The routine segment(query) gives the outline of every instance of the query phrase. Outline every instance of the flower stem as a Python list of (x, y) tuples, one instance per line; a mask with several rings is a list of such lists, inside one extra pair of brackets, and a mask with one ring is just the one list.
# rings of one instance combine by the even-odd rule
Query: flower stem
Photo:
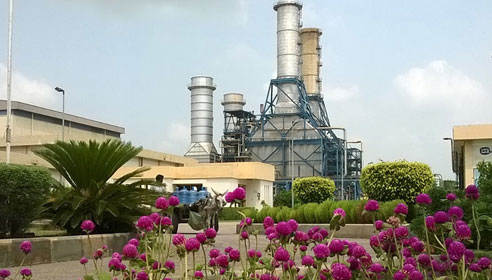
[[(424, 219), (424, 226), (426, 238), (427, 252), (427, 253), (432, 260), (432, 256), (430, 248), (430, 244), (429, 239), (428, 232), (425, 220), (425, 216)], [(436, 277), (434, 268), (431, 262), (432, 276), (434, 280)]]
[(476, 228), (477, 234), (477, 250), (480, 250), (480, 245), (481, 237), (479, 228), (477, 223), (476, 216), (476, 212), (475, 205), (476, 204), (472, 203), (472, 212), (474, 224)]
[[(90, 254), (93, 254), (92, 241), (91, 243), (90, 235), (91, 234), (87, 233), (88, 240), (90, 252)], [(98, 273), (99, 275), (99, 272), (96, 261), (93, 255), (92, 258), (97, 275)]]
[(205, 274), (205, 278), (208, 279), (208, 267), (206, 254), (205, 249), (202, 243), (202, 249), (204, 257)]
[(19, 266), (19, 268), (16, 273), (13, 279), (15, 280), (19, 273), (20, 273), (20, 269), (21, 270), (26, 257), (26, 256), (25, 254)]

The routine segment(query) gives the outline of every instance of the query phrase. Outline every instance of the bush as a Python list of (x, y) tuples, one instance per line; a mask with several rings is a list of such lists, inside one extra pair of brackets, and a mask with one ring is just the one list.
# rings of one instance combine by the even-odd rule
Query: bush
[(487, 196), (492, 195), (492, 162), (488, 162), (482, 161), (477, 164), (477, 168), (480, 175), (478, 179), (477, 184), (479, 186), (480, 190), (482, 196)]
[(399, 162), (384, 162), (366, 166), (362, 171), (360, 183), (364, 194), (370, 199), (377, 200), (381, 202), (402, 199), (408, 204), (414, 204), (416, 195), (426, 192), (433, 186), (434, 180), (430, 167), (427, 164), (416, 162), (397, 161)]
[(222, 210), (219, 214), (219, 220), (241, 220), (242, 218), (241, 214), (238, 213), (241, 212), (247, 216), (247, 217), (251, 217), (254, 218), (256, 213), (256, 209), (253, 207), (226, 207), (222, 209)]
[(334, 181), (328, 178), (318, 177), (306, 177), (304, 178), (298, 178), (294, 180), (293, 186), (293, 190), (296, 197), (303, 203), (321, 203), (330, 198), (332, 198), (335, 190), (335, 186)]
[[(291, 207), (292, 203), (292, 192), (290, 191), (282, 190), (275, 196), (273, 202), (273, 206), (278, 207), (284, 206), (288, 207)], [(296, 205), (300, 203), (299, 199), (296, 196), (294, 199), (294, 205)]]
[(0, 238), (14, 237), (18, 237), (22, 235), (33, 220), (37, 218), (41, 210), (42, 206), (47, 200), (51, 188), (55, 186), (56, 182), (51, 176), (49, 171), (45, 168), (33, 166), (29, 166), (9, 164), (0, 164)]

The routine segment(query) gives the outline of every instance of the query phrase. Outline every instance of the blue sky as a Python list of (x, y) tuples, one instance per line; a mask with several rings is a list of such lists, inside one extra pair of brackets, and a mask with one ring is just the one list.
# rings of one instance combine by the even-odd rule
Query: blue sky
[[(212, 75), (216, 81), (214, 136), (217, 148), (223, 124), (220, 100), (225, 92), (242, 92), (247, 100), (246, 109), (259, 111), (259, 104), (264, 102), (269, 79), (275, 76), (276, 39), (275, 34), (276, 15), (272, 8), (274, 2), (262, 0), (138, 0), (61, 0), (15, 1), (13, 99), (61, 110), (61, 98), (51, 89), (59, 85), (67, 90), (66, 112), (126, 127), (125, 139), (150, 149), (183, 155), (189, 141), (189, 92), (186, 87), (192, 75)], [(492, 119), (492, 36), (492, 1), (325, 1), (305, 0), (303, 11), (304, 27), (322, 27), (323, 92), (332, 126), (346, 126), (350, 140), (364, 140), (365, 163), (402, 159), (422, 161), (431, 165), (433, 172), (443, 174), (445, 178), (454, 178), (451, 172), (449, 146), (442, 138), (450, 136), (453, 124), (490, 123)], [(5, 95), (5, 69), (7, 53), (7, 29), (8, 1), (1, 1), (0, 6), (0, 61), (0, 97)]]

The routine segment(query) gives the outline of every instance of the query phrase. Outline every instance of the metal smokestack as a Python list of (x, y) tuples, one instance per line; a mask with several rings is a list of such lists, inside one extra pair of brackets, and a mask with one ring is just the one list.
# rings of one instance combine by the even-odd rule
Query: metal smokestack
[[(280, 0), (274, 5), (274, 9), (277, 13), (277, 79), (294, 78), (299, 78), (300, 72), (300, 40), (299, 31), (301, 24), (300, 20), (302, 5), (299, 1), (293, 0)], [(295, 105), (299, 99), (299, 95), (297, 87), (295, 83), (284, 83), (279, 87), (278, 100), (275, 110), (276, 113), (297, 113), (298, 109)]]
[(312, 111), (315, 116), (319, 117), (320, 115), (321, 86), (320, 70), (321, 64), (321, 54), (320, 37), (322, 33), (321, 29), (315, 28), (304, 28), (300, 30), (302, 67), (301, 73), (305, 88), (310, 101), (310, 106)]
[(184, 156), (194, 158), (201, 162), (214, 162), (218, 160), (218, 155), (215, 147), (213, 143), (213, 92), (216, 88), (213, 82), (213, 78), (205, 76), (196, 76), (191, 78), (191, 82), (188, 88), (191, 92), (191, 142), (189, 147)]

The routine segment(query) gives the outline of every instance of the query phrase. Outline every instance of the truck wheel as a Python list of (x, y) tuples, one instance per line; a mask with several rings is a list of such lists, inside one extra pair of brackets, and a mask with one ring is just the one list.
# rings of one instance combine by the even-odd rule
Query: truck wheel
[(179, 219), (179, 215), (175, 210), (173, 213), (172, 219), (172, 223), (173, 227), (172, 232), (173, 234), (177, 233), (180, 220)]

